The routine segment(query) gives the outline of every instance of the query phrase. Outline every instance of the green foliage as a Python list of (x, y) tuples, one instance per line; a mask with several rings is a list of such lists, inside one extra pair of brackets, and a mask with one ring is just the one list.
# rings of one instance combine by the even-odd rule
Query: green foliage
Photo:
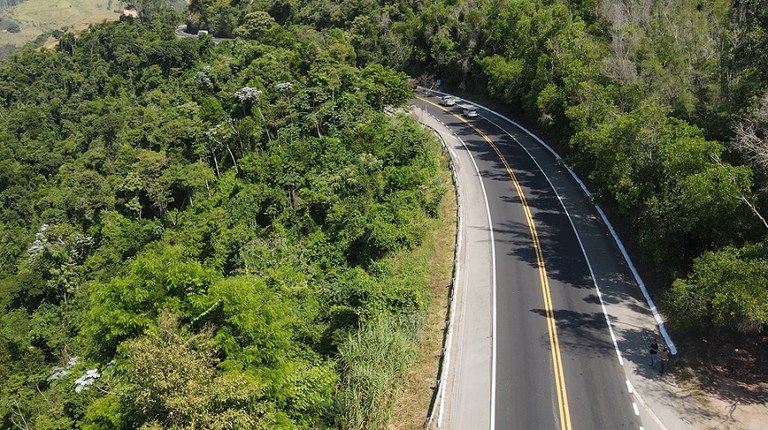
[(363, 86), (367, 95), (369, 102), (372, 106), (382, 108), (387, 105), (399, 105), (404, 103), (407, 97), (411, 94), (409, 86), (405, 81), (405, 75), (377, 64), (371, 64), (362, 70)]
[(196, 306), (202, 311), (194, 320), (195, 324), (212, 324), (223, 329), (217, 331), (216, 340), (227, 360), (237, 361), (238, 365), (253, 366), (276, 365), (283, 359), (297, 352), (290, 350), (297, 345), (292, 344), (290, 326), (293, 321), (291, 309), (281, 299), (277, 293), (268, 289), (264, 281), (250, 277), (233, 277), (218, 282), (210, 287), (204, 299)]
[(508, 60), (498, 55), (484, 57), (479, 61), (484, 73), (488, 78), (488, 94), (502, 100), (511, 100), (515, 93), (515, 89), (519, 84), (520, 77), (524, 64), (522, 60)]
[(668, 301), (671, 311), (678, 314), (677, 322), (696, 328), (707, 328), (711, 326), (749, 333), (759, 332), (768, 322), (768, 250), (764, 244), (753, 244), (739, 248), (727, 247), (715, 252), (707, 252), (695, 260), (692, 273), (686, 278), (676, 280), (669, 294)]
[[(386, 427), (393, 393), (412, 348), (412, 325), (428, 301), (420, 271), (397, 264), (425, 237), (442, 196), (438, 144), (412, 118), (382, 114), (383, 107), (403, 105), (412, 92), (403, 72), (443, 79), (446, 85), (479, 89), (559, 132), (570, 148), (570, 160), (590, 178), (598, 200), (614, 205), (648, 259), (668, 278), (686, 272), (695, 258), (693, 273), (675, 283), (669, 302), (674, 318), (693, 326), (754, 330), (765, 325), (764, 232), (756, 215), (765, 206), (764, 173), (753, 172), (714, 138), (728, 139), (734, 115), (752, 104), (768, 81), (764, 66), (766, 15), (756, 0), (741, 14), (726, 0), (700, 2), (463, 0), (333, 2), (325, 0), (191, 1), (185, 16), (189, 29), (237, 39), (216, 44), (210, 37), (178, 39), (173, 32), (178, 16), (165, 0), (138, 1), (141, 19), (96, 25), (78, 36), (65, 32), (56, 50), (22, 50), (0, 66), (0, 283), (0, 395), (0, 427), (11, 427), (20, 414), (35, 428), (321, 428), (334, 425), (359, 428)], [(91, 368), (103, 371), (98, 387), (74, 393), (74, 379)], [(74, 355), (80, 360), (66, 377), (48, 379)], [(188, 404), (178, 394), (190, 392)]]
[(276, 25), (275, 20), (266, 12), (259, 11), (249, 13), (245, 16), (244, 21), (239, 27), (235, 29), (234, 34), (238, 37), (257, 40), (268, 33)]
[(599, 187), (601, 197), (615, 200), (622, 214), (634, 214), (630, 220), (647, 252), (657, 264), (675, 268), (684, 266), (687, 256), (695, 255), (713, 245), (720, 246), (738, 242), (754, 223), (742, 198), (751, 198), (751, 173), (747, 168), (728, 165), (720, 162), (725, 148), (719, 143), (705, 140), (698, 129), (666, 116), (664, 108), (648, 101), (635, 110), (612, 121), (577, 133), (572, 140), (592, 172), (591, 177)]
[[(396, 315), (413, 319), (427, 302), (423, 277), (396, 270), (390, 260), (418, 246), (427, 231), (444, 189), (439, 179), (439, 145), (412, 117), (384, 115), (383, 107), (402, 104), (411, 93), (404, 74), (375, 64), (358, 70), (351, 38), (341, 30), (285, 29), (262, 11), (234, 12), (229, 2), (193, 2), (189, 11), (224, 35), (237, 29), (245, 39), (214, 45), (210, 38), (176, 39), (165, 2), (141, 2), (142, 19), (97, 25), (79, 35), (64, 34), (56, 51), (23, 50), (12, 61), (0, 64), (0, 135), (5, 143), (0, 156), (0, 378), (0, 428), (12, 427), (22, 417), (34, 428), (126, 429), (131, 428), (323, 428), (336, 423), (335, 399), (344, 371), (337, 363), (338, 347), (366, 321)], [(74, 382), (90, 374), (91, 386)]]
[[(703, 252), (765, 240), (765, 172), (742, 166), (738, 155), (754, 158), (762, 146), (741, 146), (735, 155), (724, 144), (733, 134), (750, 130), (733, 124), (763, 93), (768, 80), (764, 65), (768, 15), (764, 0), (735, 3), (725, 0), (708, 0), (703, 2), (618, 0), (576, 2), (516, 0), (433, 0), (422, 2), (343, 2), (338, 4), (324, 0), (279, 1), (267, 0), (244, 6), (232, 4), (231, 9), (266, 11), (286, 28), (302, 25), (319, 29), (338, 28), (344, 31), (354, 47), (357, 64), (378, 67), (376, 63), (391, 65), (432, 81), (439, 77), (447, 86), (480, 90), (556, 130), (570, 149), (570, 159), (585, 176), (589, 176), (598, 201), (614, 206), (643, 252), (643, 258), (657, 269), (662, 278), (671, 279), (689, 270), (692, 261)], [(366, 237), (365, 254), (389, 249), (410, 241), (385, 228), (399, 223), (392, 207), (371, 207), (371, 229), (360, 229), (360, 217), (336, 211), (329, 212), (355, 226), (353, 237)], [(369, 104), (387, 104), (375, 98), (383, 91), (369, 84)]]
[(163, 247), (159, 249), (151, 249), (139, 255), (130, 265), (125, 277), (117, 277), (104, 284), (95, 284), (91, 286), (91, 306), (86, 330), (92, 337), (95, 348), (106, 356), (112, 354), (119, 343), (150, 328), (161, 311), (166, 309), (183, 316), (189, 316), (188, 303), (189, 298), (205, 293), (208, 287), (217, 276), (213, 271), (206, 269), (199, 263), (185, 256), (181, 247)]
[(413, 335), (415, 328), (406, 321), (378, 318), (372, 320), (355, 334), (350, 336), (340, 348), (339, 354), (345, 375), (337, 399), (337, 405), (340, 409), (339, 423), (342, 428), (369, 429), (386, 427), (389, 422), (394, 396), (398, 389), (397, 381), (407, 369), (410, 357), (415, 353), (413, 344), (409, 336)]
[(256, 401), (262, 399), (267, 385), (252, 373), (232, 371), (220, 374), (216, 370), (215, 344), (208, 329), (193, 336), (178, 327), (178, 321), (170, 313), (164, 312), (159, 317), (156, 333), (134, 339), (124, 344), (126, 364), (125, 376), (130, 388), (123, 401), (126, 409), (135, 411), (138, 419), (135, 423), (139, 428), (157, 428), (180, 429), (198, 428), (209, 429), (244, 428), (289, 428), (287, 420), (276, 408), (273, 403)]

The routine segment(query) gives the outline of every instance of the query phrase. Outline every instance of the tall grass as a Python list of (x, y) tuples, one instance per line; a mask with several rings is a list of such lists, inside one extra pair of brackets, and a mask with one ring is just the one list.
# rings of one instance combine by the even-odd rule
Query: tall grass
[(337, 402), (341, 429), (354, 430), (385, 429), (391, 419), (392, 407), (403, 376), (410, 365), (415, 354), (414, 336), (418, 328), (418, 318), (382, 317), (369, 320), (360, 330), (350, 336), (340, 348), (339, 355), (344, 377), (337, 395)]

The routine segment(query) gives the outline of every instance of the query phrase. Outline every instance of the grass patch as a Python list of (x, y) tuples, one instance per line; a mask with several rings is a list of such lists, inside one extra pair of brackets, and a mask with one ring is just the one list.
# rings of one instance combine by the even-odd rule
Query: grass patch
[(106, 20), (115, 20), (119, 18), (119, 13), (114, 11), (120, 9), (120, 2), (105, 0), (28, 0), (1, 12), (3, 19), (7, 19), (18, 23), (20, 30), (16, 33), (0, 32), (0, 45), (8, 44), (17, 46), (21, 46), (33, 40), (40, 35), (46, 32), (67, 27), (71, 31), (81, 31), (93, 23), (97, 23)]
[(386, 428), (391, 419), (392, 404), (400, 387), (401, 377), (411, 363), (415, 348), (412, 340), (419, 323), (405, 319), (379, 317), (367, 323), (364, 327), (353, 335), (339, 350), (339, 357), (344, 369), (343, 389), (339, 398), (341, 417), (341, 427), (345, 429), (379, 429)]
[[(456, 196), (450, 172), (446, 168), (441, 172), (446, 188), (440, 207), (440, 217), (434, 221), (431, 232), (420, 247), (414, 251), (413, 259), (415, 263), (427, 268), (426, 279), (429, 284), (430, 301), (417, 334), (416, 354), (404, 376), (403, 385), (395, 400), (392, 413), (393, 419), (389, 428), (406, 430), (421, 429), (425, 428), (425, 420), (436, 386), (438, 368), (442, 349), (448, 300), (452, 280), (456, 225)], [(447, 155), (443, 160), (446, 166), (448, 162)]]
[[(398, 253), (387, 258), (388, 276), (399, 277), (404, 275), (427, 290), (427, 307), (418, 315), (407, 315), (380, 317), (368, 322), (340, 348), (339, 359), (346, 375), (337, 398), (337, 406), (341, 412), (341, 429), (424, 429), (426, 416), (435, 390), (444, 333), (448, 297), (452, 279), (456, 224), (456, 198), (450, 171), (444, 167), (439, 174), (445, 190), (439, 208), (439, 217), (429, 221), (428, 232), (421, 244), (411, 251)], [(448, 155), (440, 154), (441, 166), (448, 166)]]

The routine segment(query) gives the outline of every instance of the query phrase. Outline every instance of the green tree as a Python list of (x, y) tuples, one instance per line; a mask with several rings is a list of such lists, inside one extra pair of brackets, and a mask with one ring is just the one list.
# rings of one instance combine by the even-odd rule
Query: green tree
[(273, 29), (273, 27), (277, 25), (275, 21), (267, 12), (261, 11), (257, 11), (246, 14), (242, 24), (235, 29), (234, 36), (250, 39), (258, 40)]
[(209, 331), (191, 335), (180, 328), (177, 319), (167, 312), (159, 314), (156, 332), (127, 342), (124, 346), (127, 363), (126, 378), (131, 387), (126, 400), (130, 409), (138, 412), (140, 428), (147, 429), (161, 428), (176, 429), (277, 428), (288, 428), (285, 418), (275, 410), (275, 406), (260, 400), (264, 395), (266, 387), (255, 375), (244, 372), (220, 374), (216, 371), (217, 358), (214, 343)]
[(765, 244), (753, 244), (738, 248), (727, 247), (715, 252), (707, 252), (695, 260), (692, 273), (686, 278), (676, 280), (668, 296), (669, 309), (677, 315), (676, 321), (692, 327), (706, 329), (712, 326), (747, 333), (759, 332), (768, 322), (768, 251)]
[(131, 262), (124, 276), (116, 277), (106, 283), (92, 285), (91, 305), (84, 331), (91, 337), (94, 347), (98, 352), (108, 355), (112, 353), (121, 341), (141, 334), (151, 327), (161, 311), (166, 309), (187, 318), (191, 316), (188, 301), (192, 296), (205, 294), (208, 286), (218, 276), (187, 256), (182, 248), (159, 245), (144, 252)]

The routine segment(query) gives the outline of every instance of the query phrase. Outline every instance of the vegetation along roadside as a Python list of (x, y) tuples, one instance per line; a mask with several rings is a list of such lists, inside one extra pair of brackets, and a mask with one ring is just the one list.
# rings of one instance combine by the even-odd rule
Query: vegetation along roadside
[[(23, 50), (0, 66), (0, 327), (0, 427), (69, 428), (182, 428), (190, 425), (257, 428), (382, 427), (389, 419), (395, 388), (386, 381), (402, 376), (403, 364), (378, 358), (414, 356), (418, 322), (430, 302), (426, 284), (417, 274), (397, 271), (396, 259), (426, 242), (446, 191), (437, 144), (410, 119), (383, 116), (382, 107), (402, 103), (410, 93), (405, 74), (487, 95), (559, 136), (572, 164), (590, 181), (597, 200), (613, 208), (656, 285), (655, 292), (681, 344), (685, 363), (718, 376), (753, 385), (767, 382), (764, 332), (768, 319), (768, 160), (768, 38), (767, 0), (642, 1), (638, 0), (460, 0), (335, 2), (326, 0), (191, 1), (183, 16), (161, 0), (137, 0), (138, 19), (95, 25), (80, 36), (64, 33), (56, 50)], [(234, 40), (214, 46), (209, 37), (178, 40), (172, 30), (180, 23)], [(377, 363), (385, 381), (375, 380), (366, 363)], [(712, 360), (700, 361), (702, 350), (713, 352)]]
[(129, 19), (98, 25), (76, 37), (65, 33), (56, 51), (25, 51), (0, 66), (0, 90), (3, 145), (0, 312), (0, 417), (3, 428), (26, 426), (33, 428), (312, 428), (319, 427), (376, 428), (388, 421), (394, 393), (415, 352), (415, 337), (429, 299), (427, 268), (413, 265), (413, 250), (430, 237), (447, 184), (440, 173), (446, 164), (437, 140), (407, 115), (385, 116), (383, 106), (402, 104), (410, 93), (405, 75), (375, 64), (357, 68), (353, 48), (342, 32), (288, 31), (275, 24), (269, 40), (214, 44), (208, 39), (177, 39), (163, 14), (158, 21)]

